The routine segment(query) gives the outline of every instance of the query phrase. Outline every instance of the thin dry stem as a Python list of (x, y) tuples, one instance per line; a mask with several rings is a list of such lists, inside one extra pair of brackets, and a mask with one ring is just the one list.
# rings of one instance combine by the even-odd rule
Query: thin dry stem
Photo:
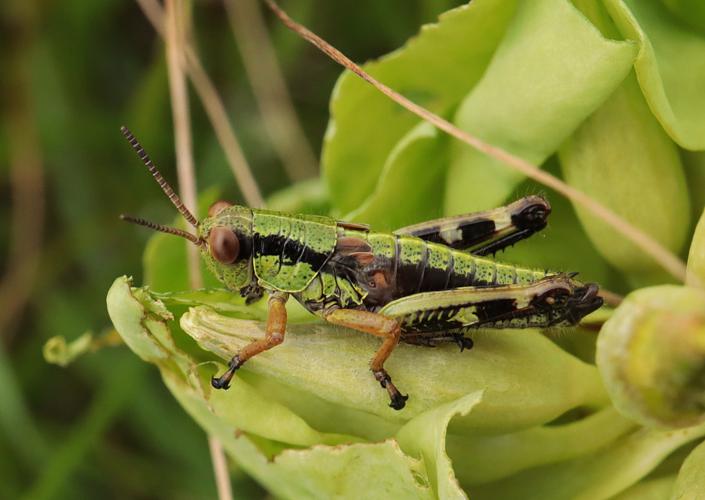
[(41, 259), (41, 248), (44, 223), (44, 174), (40, 140), (38, 134), (30, 89), (31, 54), (36, 33), (36, 11), (32, 3), (20, 3), (14, 11), (13, 24), (17, 29), (13, 43), (8, 46), (8, 54), (4, 66), (2, 91), (8, 97), (3, 119), (7, 139), (11, 196), (12, 203), (11, 208), (8, 256), (4, 273), (0, 282), (0, 335), (8, 340), (15, 324), (29, 300), (37, 277)]
[(264, 202), (261, 193), (231, 125), (224, 106), (214, 86), (207, 75), (195, 51), (190, 47), (186, 47), (186, 63), (189, 75), (210, 120), (219, 142), (225, 153), (234, 176), (248, 205), (255, 208), (264, 207)]
[[(197, 53), (188, 40), (186, 40), (180, 63), (184, 66), (202, 103), (215, 132), (218, 140), (225, 154), (232, 172), (247, 204), (252, 207), (263, 207), (264, 203), (261, 193), (231, 125), (224, 105), (215, 87), (205, 71)], [(164, 11), (157, 0), (136, 0), (146, 16), (159, 35), (165, 37), (164, 20)]]
[(23, 105), (8, 114), (5, 127), (8, 135), (11, 195), (12, 203), (9, 250), (5, 272), (0, 283), (0, 333), (9, 337), (15, 323), (28, 301), (35, 283), (40, 264), (42, 236), (44, 224), (44, 185), (43, 164), (38, 136), (29, 103), (23, 98)]
[(152, 26), (159, 35), (164, 39), (164, 14), (163, 9), (158, 0), (136, 0), (143, 13)]
[[(188, 101), (188, 92), (185, 75), (182, 70), (181, 57), (186, 37), (185, 31), (184, 14), (187, 5), (182, 0), (167, 0), (166, 5), (166, 21), (165, 28), (168, 75), (173, 119), (177, 173), (179, 182), (180, 196), (188, 210), (197, 216), (197, 195), (190, 126), (190, 113)], [(187, 242), (189, 279), (192, 288), (202, 288), (202, 277), (200, 272), (198, 248)]]
[(229, 479), (229, 473), (225, 454), (221, 443), (216, 437), (208, 436), (208, 442), (216, 483), (219, 500), (232, 500), (233, 496), (231, 483)]
[(506, 164), (530, 178), (555, 190), (574, 202), (582, 206), (614, 228), (641, 249), (675, 277), (683, 282), (686, 277), (686, 266), (679, 258), (651, 237), (622, 218), (613, 211), (583, 192), (569, 185), (525, 160), (497, 147), (487, 143), (471, 134), (456, 127), (446, 120), (409, 100), (374, 78), (334, 47), (306, 28), (292, 20), (273, 0), (264, 0), (270, 8), (286, 26), (323, 52), (336, 62), (365, 80), (385, 95), (405, 108), (450, 135), (484, 153)]
[[(182, 57), (186, 44), (188, 30), (187, 3), (182, 0), (166, 0), (164, 31), (166, 44), (169, 83), (175, 134), (177, 169), (182, 200), (193, 213), (197, 213), (195, 176), (190, 129), (190, 116), (186, 80), (183, 70)], [(232, 500), (232, 490), (222, 445), (216, 438), (209, 436), (209, 445), (219, 497), (220, 500)], [(192, 288), (201, 288), (203, 284), (199, 263), (198, 248), (187, 242), (190, 284)]]
[(291, 180), (300, 180), (317, 175), (317, 161), (303, 130), (292, 102), (261, 13), (258, 0), (225, 0), (231, 27), (242, 55), (244, 66), (265, 125), (273, 145)]

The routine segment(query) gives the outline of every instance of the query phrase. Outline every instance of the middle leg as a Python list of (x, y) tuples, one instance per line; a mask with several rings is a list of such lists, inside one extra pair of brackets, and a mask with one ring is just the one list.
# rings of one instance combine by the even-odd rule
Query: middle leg
[(325, 319), (331, 323), (351, 328), (383, 338), (383, 343), (376, 353), (370, 364), (370, 368), (375, 378), (388, 393), (390, 398), (390, 407), (400, 411), (405, 405), (408, 395), (402, 395), (393, 383), (391, 378), (384, 368), (384, 363), (398, 344), (401, 334), (400, 322), (396, 319), (372, 312), (349, 309), (336, 309), (326, 315)]

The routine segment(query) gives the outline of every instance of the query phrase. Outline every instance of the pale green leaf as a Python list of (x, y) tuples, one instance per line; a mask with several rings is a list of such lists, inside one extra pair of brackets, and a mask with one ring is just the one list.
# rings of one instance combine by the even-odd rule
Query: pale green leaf
[(697, 222), (705, 208), (705, 151), (694, 152), (686, 151), (681, 151), (681, 157), (686, 175), (689, 192), (691, 200), (691, 219)]
[(208, 401), (211, 411), (232, 426), (267, 438), (298, 445), (310, 445), (320, 443), (341, 443), (341, 438), (334, 435), (325, 435), (312, 430), (303, 420), (283, 406), (269, 399), (243, 381), (235, 378), (230, 391), (212, 391), (208, 378), (216, 368), (210, 363), (201, 363), (177, 346), (167, 323), (173, 316), (144, 289), (131, 289), (127, 278), (118, 278), (108, 293), (108, 311), (116, 329), (128, 346), (144, 360), (155, 364), (161, 369), (163, 377), (186, 383), (185, 389)]
[[(108, 292), (107, 300), (108, 313), (113, 324), (125, 342), (132, 351), (145, 361), (155, 363), (168, 359), (169, 353), (146, 329), (143, 324), (149, 312), (147, 307), (134, 298), (130, 289), (130, 279), (126, 277), (121, 277), (116, 279)], [(163, 321), (173, 319), (171, 313), (162, 306), (162, 310), (152, 311), (152, 314)], [(159, 305), (153, 302), (149, 307), (155, 309)]]
[(475, 488), (470, 491), (471, 495), (476, 494), (479, 499), (501, 498), (505, 500), (519, 499), (524, 500), (562, 500), (568, 498), (598, 500), (607, 499), (625, 490), (647, 475), (669, 455), (683, 445), (705, 435), (705, 426), (700, 426), (672, 431), (640, 429), (626, 436), (613, 445), (588, 456), (547, 466), (531, 469), (504, 480)]
[(624, 36), (640, 43), (640, 49), (634, 65), (640, 84), (649, 105), (665, 130), (676, 142), (685, 148), (695, 150), (705, 149), (705, 94), (702, 90), (705, 86), (705, 35), (696, 33), (682, 24), (658, 1), (631, 0), (605, 0), (605, 4), (616, 24)]
[[(625, 77), (631, 67), (636, 49), (632, 43), (608, 40), (567, 0), (537, 0), (530, 2), (522, 2), (487, 70), (480, 81), (463, 101), (455, 116), (455, 123), (461, 128), (534, 164), (540, 164), (557, 149), (563, 140), (609, 96)], [(447, 179), (445, 213), (456, 214), (501, 205), (524, 176), (506, 165), (462, 144), (456, 143)]]
[(612, 406), (581, 419), (561, 425), (546, 425), (518, 432), (498, 435), (451, 435), (448, 440), (448, 452), (453, 461), (457, 475), (463, 485), (473, 485), (495, 481), (526, 469), (572, 459), (591, 454), (614, 443), (621, 436), (635, 428), (636, 424), (621, 416)]
[(167, 384), (176, 398), (186, 410), (207, 432), (220, 440), (229, 456), (275, 495), (284, 498), (314, 498), (327, 499), (332, 497), (353, 498), (360, 495), (361, 487), (370, 498), (394, 498), (429, 499), (433, 497), (423, 475), (423, 469), (417, 460), (405, 455), (393, 440), (375, 444), (360, 444), (333, 446), (318, 446), (302, 450), (285, 450), (273, 457), (268, 457), (245, 435), (236, 436), (232, 428), (210, 412), (205, 400), (191, 393), (185, 392), (182, 387), (167, 378)]
[(326, 186), (322, 179), (317, 177), (296, 183), (281, 190), (276, 192), (268, 197), (266, 203), (267, 208), (279, 211), (293, 213), (302, 213), (323, 215), (327, 214), (330, 208), (330, 202)]
[[(364, 65), (364, 69), (376, 78), (417, 103), (441, 115), (447, 115), (480, 78), (502, 36), (507, 23), (514, 11), (516, 0), (474, 0), (471, 4), (444, 13), (437, 24), (424, 26), (419, 35), (401, 48), (377, 61)], [(326, 136), (322, 159), (323, 169), (333, 204), (342, 214), (357, 208), (375, 188), (381, 171), (394, 147), (420, 120), (351, 73), (345, 72), (339, 80), (331, 98), (331, 118)]]
[[(144, 290), (130, 289), (127, 278), (119, 278), (108, 293), (108, 309), (115, 326), (130, 347), (144, 359), (158, 365), (167, 386), (179, 402), (208, 433), (218, 437), (233, 460), (278, 495), (291, 498), (329, 498), (333, 496), (352, 496), (360, 488), (359, 477), (365, 477), (365, 492), (381, 498), (432, 498), (422, 466), (416, 459), (406, 456), (393, 440), (376, 444), (354, 443), (355, 437), (320, 433), (295, 414), (237, 377), (228, 392), (210, 390), (208, 378), (213, 371), (207, 364), (198, 364), (176, 346), (166, 322), (170, 318), (159, 302), (155, 302)], [(254, 443), (277, 452), (275, 457), (270, 456)], [(306, 449), (295, 449), (299, 446), (313, 446)], [(337, 446), (326, 446), (318, 443), (331, 443)]]
[(676, 479), (675, 475), (671, 474), (666, 476), (652, 478), (648, 478), (637, 483), (621, 493), (612, 498), (612, 500), (665, 500), (669, 498), (673, 490)]
[(389, 231), (421, 221), (439, 217), (442, 197), (441, 187), (444, 179), (447, 166), (447, 139), (434, 127), (426, 122), (421, 122), (400, 140), (390, 154), (382, 171), (376, 188), (360, 207), (344, 218), (351, 220), (371, 223), (374, 230)]
[(694, 449), (685, 460), (678, 474), (671, 498), (673, 500), (702, 500), (705, 496), (705, 441)]
[[(594, 366), (588, 365), (571, 356), (535, 330), (514, 330), (480, 331), (475, 336), (475, 346), (471, 351), (460, 353), (455, 345), (432, 349), (402, 344), (397, 347), (385, 366), (402, 392), (411, 394), (406, 408), (398, 413), (388, 408), (388, 396), (370, 374), (367, 363), (379, 346), (379, 340), (355, 331), (318, 324), (290, 326), (283, 344), (248, 361), (242, 370), (278, 380), (281, 384), (295, 387), (337, 404), (366, 411), (399, 425), (426, 411), (480, 390), (485, 390), (482, 402), (468, 416), (456, 418), (456, 425), (466, 429), (481, 428), (496, 432), (520, 429), (547, 422), (576, 406), (598, 406), (605, 403), (605, 395)], [(264, 335), (263, 324), (219, 315), (209, 309), (201, 307), (192, 309), (181, 317), (181, 326), (205, 350), (214, 353), (224, 360), (228, 359), (249, 342)]]
[(695, 230), (691, 243), (688, 258), (687, 268), (689, 284), (702, 286), (705, 282), (705, 211), (703, 211)]
[(467, 498), (464, 491), (459, 486), (450, 460), (446, 452), (446, 437), (448, 424), (455, 415), (467, 415), (482, 399), (482, 391), (469, 394), (456, 401), (439, 406), (416, 417), (407, 423), (397, 434), (397, 439), (401, 447), (408, 455), (421, 457), (426, 467), (428, 476), (438, 498), (444, 499)]
[[(658, 241), (667, 248), (677, 253), (684, 243), (690, 223), (690, 206), (684, 171), (676, 148), (650, 111), (632, 74), (614, 93), (566, 142), (560, 150), (561, 164), (565, 179), (573, 186), (585, 192)], [(646, 284), (642, 275), (658, 271), (661, 266), (613, 228), (591, 212), (576, 204), (575, 208), (582, 224), (593, 243), (604, 257), (621, 271)]]

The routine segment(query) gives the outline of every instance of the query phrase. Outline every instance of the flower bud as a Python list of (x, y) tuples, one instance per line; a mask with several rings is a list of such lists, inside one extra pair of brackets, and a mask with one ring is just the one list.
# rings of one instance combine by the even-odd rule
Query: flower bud
[(597, 364), (613, 403), (621, 413), (645, 425), (673, 427), (689, 426), (705, 421), (705, 292), (693, 288), (669, 285), (664, 285), (639, 290), (629, 295), (602, 328), (597, 345)]

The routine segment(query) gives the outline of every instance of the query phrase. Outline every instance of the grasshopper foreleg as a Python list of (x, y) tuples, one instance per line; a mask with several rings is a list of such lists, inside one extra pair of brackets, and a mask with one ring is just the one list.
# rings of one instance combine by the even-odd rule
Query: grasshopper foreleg
[(400, 321), (375, 313), (350, 309), (336, 309), (326, 315), (325, 319), (332, 323), (351, 328), (383, 338), (383, 343), (376, 353), (370, 364), (370, 368), (375, 378), (388, 393), (390, 398), (390, 406), (396, 410), (401, 410), (409, 396), (401, 394), (392, 382), (391, 378), (384, 368), (384, 363), (398, 344), (401, 334)]
[(217, 389), (228, 389), (230, 381), (239, 367), (252, 357), (264, 351), (272, 348), (282, 343), (284, 338), (287, 320), (287, 314), (285, 306), (288, 296), (287, 294), (275, 293), (270, 296), (268, 304), (269, 308), (268, 318), (265, 333), (265, 338), (251, 342), (237, 353), (229, 362), (227, 371), (219, 377), (213, 377), (211, 381), (213, 387)]

